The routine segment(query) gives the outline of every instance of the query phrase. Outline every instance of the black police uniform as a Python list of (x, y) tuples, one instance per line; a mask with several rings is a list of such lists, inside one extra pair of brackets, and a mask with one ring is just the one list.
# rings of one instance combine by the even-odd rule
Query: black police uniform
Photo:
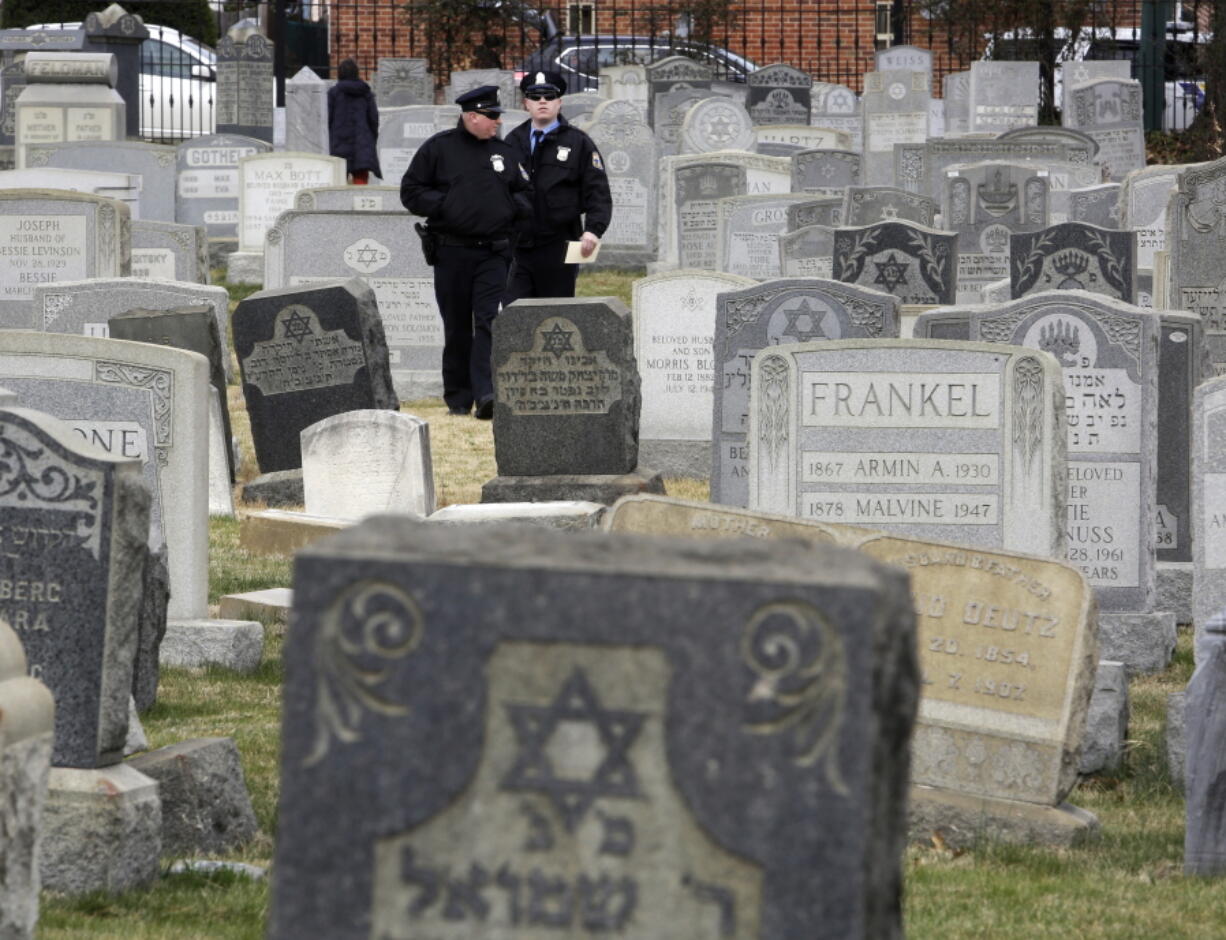
[[(416, 152), (401, 182), (401, 202), (413, 214), (426, 216), (429, 229), (439, 238), (434, 273), (435, 294), (444, 324), (445, 343), (442, 359), (444, 398), (452, 413), (465, 413), (476, 403), (480, 417), (488, 417), (481, 407), (494, 398), (491, 371), (491, 330), (505, 286), (511, 258), (511, 240), (517, 219), (526, 219), (531, 213), (529, 177), (513, 148), (497, 138), (482, 140), (469, 133), (461, 120), (457, 127), (434, 135)], [(483, 86), (456, 99), (467, 110), (500, 110), (493, 86)], [(473, 101), (490, 107), (473, 108)]]
[(563, 116), (558, 115), (559, 125), (543, 137), (533, 152), (530, 141), (531, 121), (524, 121), (507, 136), (507, 143), (513, 146), (532, 176), (534, 209), (532, 223), (521, 225), (504, 305), (524, 297), (561, 297), (574, 296), (578, 265), (564, 263), (567, 241), (578, 239), (585, 230), (601, 238), (612, 219), (612, 198), (602, 158), (596, 145), (585, 132), (570, 125)]

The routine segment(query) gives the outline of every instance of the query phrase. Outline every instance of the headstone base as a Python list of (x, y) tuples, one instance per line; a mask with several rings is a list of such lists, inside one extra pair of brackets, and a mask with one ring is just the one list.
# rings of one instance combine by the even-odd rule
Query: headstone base
[(1082, 740), (1079, 773), (1084, 774), (1118, 770), (1122, 762), (1129, 721), (1129, 703), (1127, 673), (1123, 662), (1100, 661), (1097, 668), (1094, 688), (1088, 709), (1085, 729)]
[(235, 744), (232, 738), (201, 738), (184, 741), (149, 752), (133, 759), (129, 765), (158, 782), (162, 806), (162, 853), (175, 856), (223, 853), (243, 845), (257, 833), (258, 827)]
[(953, 791), (914, 785), (910, 791), (908, 834), (910, 842), (929, 842), (937, 831), (949, 848), (965, 848), (983, 839), (1015, 844), (1032, 844), (1068, 847), (1079, 845), (1099, 837), (1100, 823), (1093, 813), (1067, 803), (1049, 806), (970, 795)]
[(47, 798), (44, 810), (40, 868), (43, 890), (71, 896), (97, 891), (118, 893), (150, 883), (157, 878), (161, 844), (161, 810), (157, 783), (125, 763), (101, 769), (52, 768), (49, 775)]
[(598, 528), (606, 510), (606, 505), (587, 501), (557, 501), (553, 502), (517, 502), (478, 504), (454, 504), (438, 510), (428, 517), (427, 521), (455, 525), (527, 524), (550, 529), (569, 530)]
[(197, 619), (169, 621), (161, 649), (161, 665), (190, 668), (217, 665), (242, 673), (254, 672), (260, 666), (264, 641), (262, 624), (253, 621)]
[(1168, 694), (1166, 705), (1166, 721), (1164, 738), (1166, 762), (1169, 776), (1172, 783), (1178, 791), (1183, 792), (1185, 787), (1186, 763), (1186, 746), (1185, 721), (1186, 693), (1182, 691)]
[(1156, 587), (1157, 591), (1155, 607), (1160, 610), (1173, 612), (1177, 625), (1184, 625), (1193, 623), (1193, 562), (1166, 562), (1158, 561), (1156, 569)]
[(350, 521), (334, 519), (281, 510), (268, 510), (244, 516), (240, 523), (240, 545), (249, 551), (261, 554), (276, 554), (289, 555), (322, 537), (333, 534), (352, 525)]
[(241, 492), (242, 502), (249, 504), (262, 504), (272, 507), (301, 506), (305, 504), (303, 484), (303, 473), (301, 468), (269, 472), (256, 477), (244, 485)]
[(663, 476), (658, 472), (640, 467), (630, 473), (617, 475), (553, 475), (531, 476), (498, 476), (482, 486), (482, 503), (566, 501), (589, 501), (610, 505), (623, 496), (645, 493), (665, 495)]
[(656, 468), (666, 476), (686, 477), (701, 480), (709, 480), (711, 473), (711, 441), (658, 440), (640, 439), (639, 443), (639, 457), (643, 464)]
[(262, 590), (223, 596), (219, 602), (219, 615), (222, 619), (235, 620), (252, 620), (271, 621), (282, 627), (287, 622), (292, 603), (293, 591), (289, 588), (270, 588)]
[(228, 284), (262, 286), (264, 277), (264, 254), (260, 252), (246, 252), (234, 251), (226, 257), (226, 280)]
[(1169, 665), (1176, 641), (1176, 624), (1174, 614), (1168, 611), (1156, 611), (1148, 613), (1134, 613), (1114, 611), (1099, 611), (1099, 659), (1123, 662), (1130, 676), (1138, 674), (1159, 672)]

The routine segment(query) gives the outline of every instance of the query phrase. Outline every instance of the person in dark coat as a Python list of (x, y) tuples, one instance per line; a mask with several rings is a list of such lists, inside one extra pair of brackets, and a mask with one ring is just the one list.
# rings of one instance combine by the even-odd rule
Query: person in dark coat
[(382, 177), (377, 151), (379, 119), (374, 95), (369, 85), (358, 77), (358, 67), (354, 59), (346, 59), (340, 64), (338, 81), (328, 92), (329, 151), (331, 155), (345, 158), (348, 172), (354, 184), (367, 185), (370, 171)]

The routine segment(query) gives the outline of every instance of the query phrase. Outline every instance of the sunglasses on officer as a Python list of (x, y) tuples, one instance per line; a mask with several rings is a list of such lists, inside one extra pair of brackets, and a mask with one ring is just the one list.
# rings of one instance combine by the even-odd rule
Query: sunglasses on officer
[(500, 120), (502, 116), (501, 112), (497, 112), (478, 109), (474, 112), (492, 121)]
[(543, 92), (541, 93), (525, 93), (524, 97), (528, 100), (533, 101), (552, 101), (557, 100), (560, 96), (555, 92)]

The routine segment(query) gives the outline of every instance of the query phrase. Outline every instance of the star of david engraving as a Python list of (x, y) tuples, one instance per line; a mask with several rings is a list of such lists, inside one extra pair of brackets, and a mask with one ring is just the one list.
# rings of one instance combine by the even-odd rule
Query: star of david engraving
[(910, 262), (904, 262), (897, 259), (896, 254), (892, 252), (884, 262), (873, 262), (879, 272), (873, 283), (882, 285), (887, 292), (891, 292), (900, 285), (907, 283), (907, 272), (910, 266)]
[(543, 351), (552, 353), (556, 358), (560, 358), (565, 353), (574, 351), (572, 343), (573, 331), (565, 330), (560, 323), (556, 323), (551, 329), (542, 333)]
[[(567, 831), (574, 832), (596, 799), (612, 797), (631, 799), (641, 798), (637, 777), (628, 755), (647, 717), (646, 713), (602, 708), (582, 668), (576, 667), (550, 704), (543, 706), (506, 703), (504, 707), (515, 734), (518, 748), (514, 764), (501, 781), (501, 788), (511, 791), (543, 793), (557, 810)], [(559, 775), (549, 751), (550, 742), (562, 723), (587, 726), (595, 732), (603, 749), (603, 757), (585, 779)]]
[(372, 264), (378, 261), (378, 254), (376, 249), (372, 247), (365, 247), (357, 249), (357, 260), (359, 264)]
[(284, 339), (295, 339), (300, 343), (307, 337), (311, 336), (313, 332), (311, 326), (310, 318), (306, 316), (297, 309), (292, 309), (289, 315), (282, 318), (281, 323)]
[(898, 207), (892, 203), (889, 203), (881, 207), (881, 218), (885, 220), (893, 220), (898, 218)]
[(710, 120), (707, 125), (707, 132), (710, 139), (716, 143), (725, 143), (731, 140), (734, 135), (731, 123), (727, 117), (723, 115), (717, 115)]
[[(830, 339), (822, 328), (821, 323), (825, 316), (824, 312), (813, 309), (807, 297), (800, 305), (793, 309), (783, 311), (788, 321), (781, 335), (794, 337), (797, 342), (807, 342), (814, 339)], [(802, 318), (807, 319), (807, 327), (801, 324)]]

